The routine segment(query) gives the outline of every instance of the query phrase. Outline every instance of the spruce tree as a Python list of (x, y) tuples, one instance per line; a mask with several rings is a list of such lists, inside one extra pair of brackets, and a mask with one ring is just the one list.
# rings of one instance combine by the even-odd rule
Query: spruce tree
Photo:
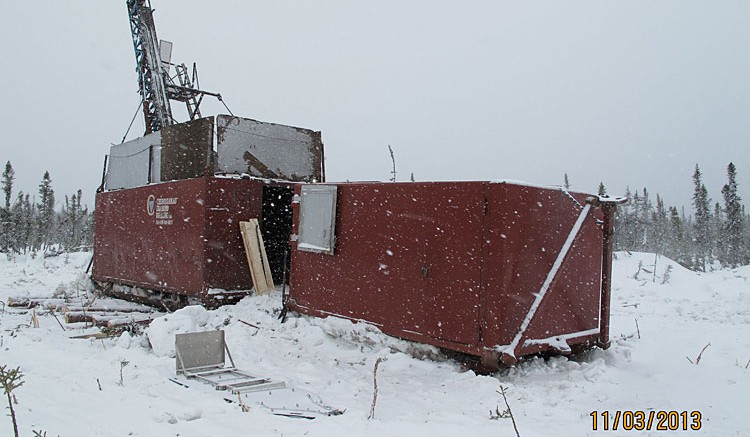
[(607, 192), (603, 182), (600, 182), (599, 187), (598, 185), (598, 190), (597, 194), (600, 196), (606, 196), (607, 194)]
[(78, 250), (82, 245), (82, 241), (86, 226), (85, 221), (84, 212), (81, 207), (82, 190), (79, 189), (76, 193), (71, 196), (65, 196), (65, 202), (63, 206), (63, 210), (60, 212), (58, 221), (59, 225), (59, 240), (67, 251)]
[(733, 163), (729, 163), (727, 170), (728, 183), (723, 186), (722, 193), (724, 200), (724, 207), (725, 219), (721, 230), (723, 247), (723, 262), (730, 267), (736, 267), (746, 261), (744, 254), (745, 251), (743, 238), (744, 228), (743, 208), (741, 203), (741, 199), (737, 192), (738, 186), (736, 179), (736, 169)]
[(615, 250), (619, 250), (630, 251), (634, 250), (634, 244), (635, 222), (632, 211), (634, 202), (629, 187), (626, 187), (625, 196), (630, 200), (625, 204), (617, 208), (615, 212), (615, 231), (615, 240), (614, 242)]
[(723, 234), (723, 212), (720, 203), (716, 202), (714, 206), (714, 212), (711, 216), (710, 220), (709, 235), (709, 247), (711, 259), (717, 258), (721, 263), (725, 263), (725, 248)]
[(82, 191), (80, 188), (73, 197), (72, 212), (73, 227), (72, 232), (72, 248), (79, 251), (82, 244), (82, 238), (84, 222), (83, 211), (81, 205)]
[(667, 247), (668, 247), (667, 256), (673, 259), (682, 265), (682, 266), (690, 268), (692, 265), (688, 247), (682, 218), (681, 218), (677, 208), (673, 206), (669, 208), (669, 228), (667, 240), (668, 240)]
[(66, 196), (61, 211), (55, 211), (55, 196), (49, 171), (45, 172), (39, 187), (38, 202), (34, 203), (29, 194), (18, 192), (16, 200), (11, 203), (15, 173), (10, 162), (7, 162), (0, 182), (5, 196), (5, 203), (0, 202), (0, 252), (7, 252), (11, 257), (13, 252), (18, 253), (30, 251), (45, 250), (54, 245), (59, 245), (69, 251), (90, 248), (93, 243), (93, 216), (82, 204), (83, 195), (80, 189), (71, 196)]
[(20, 191), (12, 208), (13, 222), (13, 237), (16, 242), (16, 247), (19, 252), (22, 250), (25, 253), (32, 248), (34, 240), (34, 210), (29, 195)]
[(2, 174), (2, 189), (5, 195), (5, 208), (9, 210), (11, 205), (11, 200), (13, 183), (15, 176), (15, 172), (9, 160), (6, 164), (4, 172)]
[(662, 198), (657, 194), (656, 199), (656, 208), (652, 213), (650, 226), (651, 230), (650, 232), (652, 240), (650, 248), (653, 252), (660, 254), (666, 254), (668, 241), (667, 236), (669, 231), (667, 209), (666, 209)]
[(13, 220), (11, 208), (11, 200), (13, 184), (15, 173), (10, 161), (8, 161), (2, 174), (2, 189), (5, 195), (5, 203), (4, 208), (0, 209), (0, 251), (8, 253), (13, 251), (12, 224)]
[(37, 205), (37, 240), (36, 249), (46, 249), (51, 244), (53, 235), (55, 214), (54, 207), (54, 191), (52, 187), (52, 182), (48, 171), (45, 171), (42, 181), (39, 186), (39, 202)]
[(706, 266), (710, 261), (709, 237), (710, 233), (710, 214), (709, 205), (710, 203), (706, 187), (702, 182), (702, 175), (697, 163), (693, 177), (694, 190), (693, 199), (694, 212), (693, 239), (694, 244), (693, 249), (694, 254), (693, 261), (693, 266), (695, 270), (706, 271)]
[(638, 251), (655, 251), (652, 230), (652, 224), (653, 206), (650, 200), (648, 190), (644, 186), (642, 196), (640, 197), (639, 214), (637, 218), (639, 226), (639, 238), (638, 242), (639, 246)]

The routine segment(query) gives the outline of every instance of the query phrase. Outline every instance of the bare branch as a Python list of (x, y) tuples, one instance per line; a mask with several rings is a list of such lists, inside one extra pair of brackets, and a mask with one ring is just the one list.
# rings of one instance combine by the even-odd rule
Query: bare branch
[(2, 388), (7, 398), (14, 431), (15, 437), (19, 436), (18, 426), (13, 405), (13, 401), (15, 397), (12, 392), (17, 388), (23, 385), (24, 381), (22, 381), (23, 374), (20, 370), (20, 366), (14, 369), (9, 369), (4, 365), (0, 367), (0, 388)]
[(375, 416), (375, 410), (377, 399), (378, 393), (377, 378), (377, 374), (378, 368), (381, 362), (386, 360), (386, 358), (378, 357), (375, 363), (373, 371), (373, 384), (374, 388), (373, 397), (370, 413), (367, 420), (373, 419)]
[(396, 181), (396, 169), (395, 156), (392, 148), (390, 144), (389, 143), (388, 147), (390, 154), (390, 155), (392, 162), (392, 170), (391, 172), (392, 176), (390, 179), (391, 183)]
[(638, 339), (641, 339), (641, 337), (638, 323), (638, 319), (636, 318), (635, 317), (635, 322), (637, 330), (637, 333)]
[(705, 350), (711, 345), (709, 341), (703, 348), (696, 359), (695, 364), (698, 365), (700, 361)]
[(520, 433), (519, 433), (515, 419), (513, 415), (506, 396), (506, 391), (507, 389), (501, 385), (499, 390), (498, 391), (502, 396), (506, 405), (508, 414), (510, 417), (512, 421), (515, 432), (517, 437), (520, 437)]

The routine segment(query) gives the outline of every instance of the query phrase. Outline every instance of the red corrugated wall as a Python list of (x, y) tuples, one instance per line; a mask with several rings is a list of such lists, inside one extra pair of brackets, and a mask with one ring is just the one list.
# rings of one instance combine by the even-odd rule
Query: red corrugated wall
[[(356, 183), (338, 184), (335, 255), (299, 251), (293, 241), (290, 304), (294, 310), (315, 315), (334, 314), (377, 324), (386, 333), (472, 354), (480, 355), (511, 343), (582, 210), (586, 195), (508, 183), (466, 182), (427, 183)], [(549, 291), (522, 337), (516, 352), (518, 356), (542, 350), (549, 346), (525, 342), (598, 329), (602, 247), (602, 232), (595, 220), (602, 216), (596, 209), (585, 220), (570, 252)], [(571, 344), (594, 341), (596, 333), (568, 339)], [(294, 207), (294, 233), (298, 233), (299, 207)]]
[(150, 185), (142, 187), (98, 193), (96, 198), (93, 279), (104, 282), (132, 285), (148, 289), (202, 298), (209, 289), (248, 290), (253, 288), (239, 230), (238, 221), (261, 217), (262, 183), (258, 181), (226, 178), (204, 177)]

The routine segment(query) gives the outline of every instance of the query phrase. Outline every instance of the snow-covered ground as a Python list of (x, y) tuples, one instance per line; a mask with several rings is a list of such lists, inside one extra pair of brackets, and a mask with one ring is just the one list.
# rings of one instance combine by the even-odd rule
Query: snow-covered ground
[[(660, 256), (653, 277), (654, 254), (616, 254), (612, 308), (612, 346), (608, 351), (595, 350), (575, 358), (533, 359), (491, 376), (478, 376), (432, 348), (388, 337), (371, 327), (331, 318), (325, 320), (292, 315), (285, 325), (276, 320), (281, 295), (247, 298), (236, 305), (209, 311), (199, 307), (189, 307), (155, 320), (142, 336), (123, 335), (106, 339), (70, 339), (84, 328), (63, 331), (52, 315), (40, 310), (39, 328), (31, 327), (31, 311), (6, 307), (0, 317), (0, 365), (20, 366), (25, 384), (14, 391), (21, 436), (33, 436), (33, 430), (45, 430), (48, 436), (217, 436), (268, 435), (352, 436), (361, 435), (396, 436), (515, 435), (511, 418), (490, 419), (490, 411), (506, 409), (497, 388), (504, 387), (521, 436), (650, 435), (696, 434), (714, 436), (748, 436), (746, 421), (750, 406), (750, 266), (697, 275)], [(181, 379), (189, 389), (168, 380), (175, 377), (174, 333), (222, 328), (238, 368), (283, 381), (299, 395), (308, 393), (320, 412), (332, 408), (346, 411), (341, 415), (306, 420), (269, 414), (279, 394), (270, 393), (261, 406), (248, 397), (249, 412), (243, 412), (235, 397), (194, 381)], [(56, 292), (87, 293), (84, 271), (91, 254), (76, 254), (45, 259), (19, 256), (13, 263), (0, 258), (0, 301), (11, 296), (50, 296)], [(700, 431), (655, 431), (655, 420), (650, 431), (604, 431), (600, 414), (597, 431), (592, 430), (592, 411), (608, 411), (613, 415), (618, 411), (701, 411)], [(379, 391), (374, 420), (367, 419), (372, 404), (374, 363), (384, 357), (377, 374)], [(0, 436), (13, 435), (10, 418), (0, 417)], [(669, 281), (663, 284), (666, 266), (672, 266)], [(699, 362), (696, 357), (709, 342)], [(7, 414), (4, 396), (0, 400)]]

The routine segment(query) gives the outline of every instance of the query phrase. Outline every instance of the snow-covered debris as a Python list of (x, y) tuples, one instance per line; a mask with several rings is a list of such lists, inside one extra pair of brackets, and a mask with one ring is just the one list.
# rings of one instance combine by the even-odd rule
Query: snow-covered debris
[[(750, 267), (699, 274), (685, 269), (668, 259), (644, 253), (617, 253), (614, 268), (611, 335), (614, 343), (608, 351), (595, 350), (572, 357), (533, 358), (492, 376), (479, 376), (431, 347), (386, 336), (372, 325), (335, 318), (321, 319), (291, 314), (287, 323), (279, 324), (280, 294), (246, 298), (235, 305), (208, 311), (201, 307), (188, 307), (154, 320), (143, 335), (126, 333), (114, 338), (85, 340), (69, 338), (86, 330), (70, 324), (64, 332), (49, 312), (38, 311), (39, 328), (30, 328), (31, 310), (0, 307), (0, 364), (22, 368), (25, 384), (16, 390), (18, 419), (23, 436), (42, 429), (50, 435), (150, 436), (281, 435), (338, 436), (365, 435), (413, 435), (452, 436), (464, 434), (514, 435), (511, 419), (490, 420), (492, 412), (506, 409), (497, 391), (502, 384), (522, 436), (572, 435), (597, 436), (606, 431), (593, 431), (591, 412), (608, 411), (700, 411), (702, 430), (695, 435), (736, 436), (745, 435), (745, 411), (750, 382)], [(262, 405), (248, 398), (249, 413), (243, 413), (236, 399), (224, 402), (225, 393), (186, 379), (187, 389), (168, 380), (175, 377), (174, 333), (223, 329), (237, 367), (288, 383), (319, 410), (340, 409), (344, 414), (307, 421), (269, 415), (277, 400), (267, 393)], [(21, 295), (37, 297), (87, 289), (80, 276), (91, 254), (74, 254), (45, 259), (18, 256), (14, 263), (0, 257), (0, 300)], [(367, 421), (373, 393), (373, 365), (382, 356), (378, 374), (377, 418)], [(12, 435), (11, 421), (0, 418), (0, 435)], [(657, 431), (619, 431), (607, 435), (657, 435)]]
[(175, 334), (210, 330), (215, 329), (207, 326), (210, 318), (208, 310), (201, 306), (188, 306), (172, 313), (153, 320), (146, 331), (146, 335), (153, 349), (154, 354), (161, 357), (175, 357)]

